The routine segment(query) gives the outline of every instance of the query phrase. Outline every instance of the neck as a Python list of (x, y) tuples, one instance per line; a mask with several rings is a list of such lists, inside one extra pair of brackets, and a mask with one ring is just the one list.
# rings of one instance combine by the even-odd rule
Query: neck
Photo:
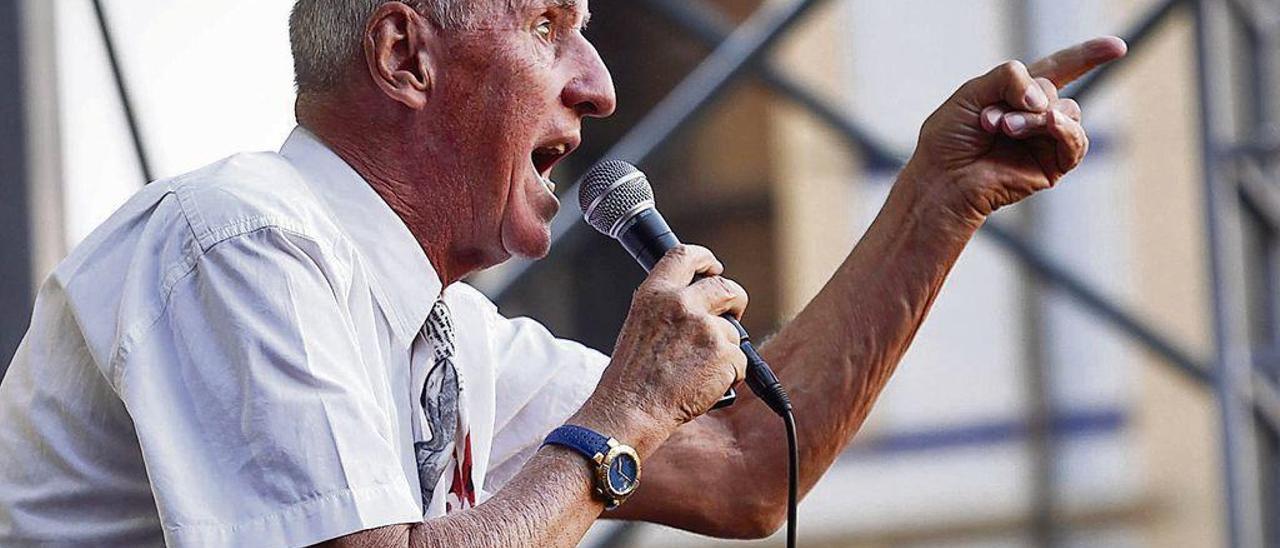
[[(317, 107), (321, 103), (350, 105), (359, 103), (342, 98), (319, 101), (298, 98), (297, 120), (359, 174), (402, 220), (418, 242), (445, 287), (489, 265), (467, 243), (469, 231), (465, 223), (468, 204), (456, 189), (445, 189), (447, 181), (434, 179), (431, 170), (422, 168), (431, 164), (424, 154), (426, 136), (414, 135), (405, 122), (379, 123), (381, 117), (358, 109), (327, 109)], [(434, 187), (443, 191), (426, 193), (420, 189)]]

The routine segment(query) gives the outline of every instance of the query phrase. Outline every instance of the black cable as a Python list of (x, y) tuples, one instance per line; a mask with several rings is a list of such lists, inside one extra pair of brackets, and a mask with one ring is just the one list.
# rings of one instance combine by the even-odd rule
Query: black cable
[(783, 419), (786, 430), (789, 450), (787, 548), (794, 548), (796, 543), (796, 524), (798, 497), (798, 482), (799, 470), (798, 439), (792, 405), (789, 396), (779, 380), (763, 358), (756, 350), (745, 330), (738, 323), (734, 322), (741, 336), (740, 346), (747, 358), (747, 370), (746, 383), (752, 391), (766, 403), (770, 409)]
[(788, 516), (787, 521), (787, 548), (795, 548), (796, 544), (799, 464), (798, 459), (798, 439), (794, 416), (789, 408), (783, 417), (786, 429), (789, 452)]

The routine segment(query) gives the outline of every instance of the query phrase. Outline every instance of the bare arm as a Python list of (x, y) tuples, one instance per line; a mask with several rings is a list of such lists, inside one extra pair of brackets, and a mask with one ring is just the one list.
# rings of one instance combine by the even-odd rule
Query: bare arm
[[(792, 395), (801, 443), (801, 493), (811, 489), (852, 439), (911, 342), (961, 251), (991, 212), (1053, 185), (1082, 160), (1088, 143), (1080, 123), (1080, 107), (1069, 99), (1058, 100), (1057, 89), (1097, 66), (1124, 55), (1124, 44), (1116, 39), (1098, 39), (1064, 50), (1027, 68), (1013, 62), (965, 84), (925, 123), (915, 155), (901, 174), (877, 218), (856, 247), (815, 299), (761, 350)], [(781, 422), (760, 402), (742, 390), (743, 401), (729, 410), (704, 416), (676, 432), (649, 461), (645, 484), (618, 517), (651, 520), (716, 536), (757, 537), (773, 533), (785, 517), (787, 458)]]
[[(326, 542), (322, 546), (333, 548), (372, 548), (376, 547), (447, 548), (462, 546), (489, 548), (517, 546), (575, 546), (603, 509), (603, 504), (592, 495), (589, 469), (581, 456), (561, 447), (547, 446), (538, 451), (515, 478), (491, 499), (474, 508), (418, 523), (395, 525), (360, 532)], [(662, 436), (660, 429), (653, 429), (647, 417), (622, 415), (618, 410), (587, 405), (570, 422), (638, 441), (636, 449), (644, 454), (651, 452)]]

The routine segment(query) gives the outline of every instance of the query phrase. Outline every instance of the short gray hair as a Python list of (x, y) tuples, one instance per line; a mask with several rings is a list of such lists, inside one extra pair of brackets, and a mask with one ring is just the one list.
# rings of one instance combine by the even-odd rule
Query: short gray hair
[(481, 0), (296, 0), (289, 21), (289, 34), (294, 65), (295, 83), (299, 93), (324, 91), (332, 89), (340, 83), (345, 67), (362, 52), (362, 36), (367, 19), (383, 4), (393, 1), (404, 3), (430, 19), (439, 28), (459, 28), (471, 25), (476, 21), (478, 9), (485, 3)]

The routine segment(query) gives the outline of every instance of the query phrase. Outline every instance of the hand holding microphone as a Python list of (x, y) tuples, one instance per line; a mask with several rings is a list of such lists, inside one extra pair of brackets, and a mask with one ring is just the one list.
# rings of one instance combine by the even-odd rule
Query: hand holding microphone
[(728, 388), (745, 376), (746, 358), (739, 350), (737, 330), (719, 316), (723, 314), (741, 314), (747, 303), (747, 293), (734, 282), (718, 277), (723, 268), (708, 249), (696, 246), (678, 246), (656, 263), (651, 275), (636, 289), (629, 313), (614, 350), (611, 362), (602, 379), (600, 393), (624, 393), (631, 400), (619, 403), (635, 407), (673, 428), (707, 412)]
[[(638, 290), (614, 355), (635, 358), (634, 354), (670, 350), (663, 340), (657, 350), (652, 340), (632, 346), (632, 340), (660, 334), (687, 338), (693, 330), (693, 344), (706, 346), (706, 335), (716, 341), (714, 353), (703, 353), (695, 345), (687, 348), (695, 352), (682, 363), (650, 361), (650, 370), (681, 366), (711, 373), (726, 368), (718, 362), (728, 359), (736, 374), (735, 381), (744, 378), (751, 389), (784, 422), (788, 453), (787, 546), (796, 545), (796, 516), (798, 500), (799, 462), (798, 433), (789, 395), (754, 346), (738, 320), (746, 303), (746, 294), (738, 284), (719, 276), (723, 268), (707, 249), (682, 245), (657, 210), (652, 189), (645, 175), (631, 164), (614, 159), (595, 165), (583, 178), (578, 194), (586, 221), (600, 232), (618, 240), (650, 275)], [(731, 388), (716, 401), (725, 374), (719, 373), (715, 382), (701, 386), (681, 387), (682, 391), (695, 390), (699, 396), (694, 406), (680, 410), (687, 421), (710, 409), (731, 405), (737, 397)], [(614, 370), (612, 362), (604, 377), (626, 375), (629, 369)], [(739, 307), (706, 306), (728, 298)], [(650, 321), (654, 310), (663, 310), (657, 322)], [(664, 370), (660, 376), (681, 374)], [(689, 344), (674, 339), (673, 344)]]
[[(585, 220), (600, 232), (618, 240), (651, 276), (644, 284), (650, 284), (656, 276), (664, 276), (669, 255), (683, 255), (690, 249), (702, 249), (681, 245), (677, 237), (657, 210), (651, 186), (643, 173), (629, 163), (617, 160), (609, 160), (596, 165), (584, 177), (578, 194)], [(716, 311), (732, 330), (733, 343), (746, 360), (746, 381), (754, 393), (767, 403), (774, 412), (781, 416), (789, 412), (791, 404), (782, 386), (754, 347), (747, 332), (738, 321), (739, 311)], [(718, 276), (720, 268), (717, 261), (715, 271), (708, 269), (695, 274), (716, 276), (677, 280), (705, 292), (733, 293), (741, 292), (745, 301), (745, 294), (737, 284)], [(737, 396), (730, 388), (715, 404), (716, 408), (731, 405)], [(633, 302), (631, 314), (635, 315), (644, 303)]]

